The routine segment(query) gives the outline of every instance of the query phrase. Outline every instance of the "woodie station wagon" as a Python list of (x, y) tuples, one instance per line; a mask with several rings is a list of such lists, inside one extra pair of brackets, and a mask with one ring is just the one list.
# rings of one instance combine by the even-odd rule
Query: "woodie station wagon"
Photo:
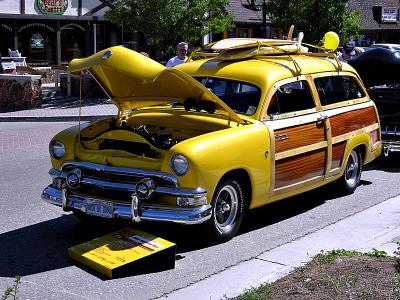
[(72, 72), (89, 71), (119, 108), (118, 115), (88, 124), (75, 126), (58, 133), (50, 143), (52, 183), (43, 190), (43, 200), (73, 212), (79, 217), (127, 218), (137, 222), (141, 220), (166, 221), (188, 224), (202, 224), (210, 239), (225, 240), (232, 238), (238, 230), (246, 209), (251, 209), (316, 188), (334, 181), (346, 193), (353, 193), (360, 181), (362, 166), (380, 155), (381, 149), (379, 118), (375, 107), (355, 70), (347, 64), (338, 62), (333, 53), (321, 54), (307, 52), (299, 43), (282, 40), (228, 39), (216, 43), (205, 50), (193, 54), (197, 59), (170, 69), (138, 53), (122, 47), (111, 47), (87, 58), (73, 60), (68, 68)]

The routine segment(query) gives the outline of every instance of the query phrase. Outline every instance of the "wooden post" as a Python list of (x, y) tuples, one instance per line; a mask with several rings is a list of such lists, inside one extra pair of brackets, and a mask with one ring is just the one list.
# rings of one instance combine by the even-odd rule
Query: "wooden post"
[(57, 21), (56, 28), (56, 40), (57, 58), (57, 64), (60, 65), (61, 63), (61, 34), (60, 21)]

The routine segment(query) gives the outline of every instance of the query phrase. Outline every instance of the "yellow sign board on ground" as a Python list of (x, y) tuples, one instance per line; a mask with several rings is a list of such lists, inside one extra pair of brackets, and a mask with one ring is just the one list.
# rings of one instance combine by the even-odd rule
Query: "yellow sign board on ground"
[(72, 247), (68, 249), (69, 256), (75, 260), (97, 271), (110, 278), (120, 277), (124, 275), (145, 272), (150, 270), (157, 271), (174, 268), (175, 262), (176, 244), (136, 229), (128, 227), (106, 235)]

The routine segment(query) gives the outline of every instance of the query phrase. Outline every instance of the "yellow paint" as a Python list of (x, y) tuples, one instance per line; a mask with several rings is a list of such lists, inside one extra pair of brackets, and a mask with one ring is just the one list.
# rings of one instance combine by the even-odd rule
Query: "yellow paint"
[[(110, 278), (113, 278), (113, 271), (144, 258), (175, 247), (175, 244), (159, 237), (157, 237), (139, 230), (128, 227), (78, 245), (69, 248), (68, 252), (71, 258), (86, 265)], [(175, 248), (172, 254), (164, 259), (175, 260)]]
[[(168, 150), (158, 149), (151, 145), (159, 154), (154, 157), (136, 156), (121, 150), (98, 150), (98, 145), (104, 138), (149, 143), (134, 133), (121, 130), (103, 133), (108, 121), (104, 121), (93, 125), (82, 131), (82, 136), (97, 137), (85, 141), (79, 145), (77, 141), (78, 132), (76, 127), (62, 132), (54, 138), (66, 143), (67, 151), (66, 157), (61, 160), (52, 160), (53, 167), (59, 169), (63, 162), (69, 160), (85, 161), (122, 167), (159, 171), (175, 175), (168, 164), (171, 156), (177, 153), (183, 154), (189, 161), (189, 171), (183, 176), (177, 176), (181, 188), (193, 189), (199, 187), (206, 189), (209, 204), (220, 179), (229, 172), (241, 170), (250, 178), (251, 196), (248, 205), (252, 208), (313, 189), (339, 178), (343, 174), (345, 163), (339, 169), (331, 170), (331, 148), (334, 143), (347, 140), (344, 159), (346, 163), (350, 152), (355, 147), (362, 146), (365, 150), (364, 163), (368, 163), (381, 153), (381, 141), (372, 146), (369, 131), (379, 129), (378, 123), (332, 139), (327, 128), (327, 141), (291, 150), (275, 156), (275, 143), (272, 125), (263, 124), (262, 119), (282, 122), (295, 116), (305, 117), (311, 112), (322, 109), (313, 80), (316, 76), (341, 74), (358, 77), (353, 68), (347, 64), (343, 64), (343, 71), (338, 72), (335, 59), (302, 55), (257, 57), (238, 61), (221, 61), (216, 58), (209, 58), (180, 65), (174, 68), (167, 68), (133, 51), (120, 47), (114, 47), (102, 51), (86, 59), (72, 60), (69, 71), (89, 70), (112, 96), (113, 100), (123, 113), (114, 119), (117, 126), (135, 126), (144, 123), (153, 126), (162, 126), (176, 129), (172, 135), (183, 140)], [(261, 101), (254, 116), (248, 117), (236, 114), (216, 96), (210, 92), (191, 76), (201, 77), (209, 76), (246, 82), (258, 86), (261, 91)], [(328, 151), (325, 175), (274, 191), (275, 160), (325, 147)], [(272, 93), (283, 83), (293, 81), (297, 79), (293, 58), (301, 69), (300, 78), (308, 81), (316, 102), (316, 109), (309, 110), (271, 117), (267, 116), (266, 112)], [(163, 105), (171, 100), (179, 102), (192, 97), (200, 101), (213, 101), (218, 108), (214, 115), (204, 112), (187, 112), (181, 107), (173, 108)], [(367, 96), (363, 98), (323, 108), (333, 109), (354, 104), (371, 102)], [(112, 51), (112, 56), (106, 60), (101, 57), (108, 51)], [(326, 126), (331, 127), (328, 119)], [(145, 105), (157, 105), (149, 108)]]

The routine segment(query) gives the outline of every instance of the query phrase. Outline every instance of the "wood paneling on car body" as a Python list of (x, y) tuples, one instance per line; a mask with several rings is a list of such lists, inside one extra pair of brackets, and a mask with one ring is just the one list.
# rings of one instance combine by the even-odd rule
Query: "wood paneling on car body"
[[(275, 153), (279, 153), (285, 151), (322, 142), (325, 140), (325, 134), (324, 127), (322, 123), (316, 123), (314, 122), (312, 123), (281, 129), (274, 132), (275, 138)], [(279, 140), (278, 136), (286, 136), (286, 139)]]
[(331, 169), (334, 169), (340, 167), (342, 163), (343, 158), (346, 145), (346, 141), (339, 143), (332, 146), (332, 158)]
[(275, 189), (280, 188), (303, 181), (319, 176), (321, 176), (324, 174), (325, 166), (325, 149), (320, 149), (315, 151), (306, 153), (299, 155), (276, 161), (275, 170)]
[(343, 113), (330, 117), (330, 121), (331, 127), (332, 137), (334, 137), (342, 135), (362, 128), (376, 123), (378, 122), (374, 108), (372, 106), (366, 108), (347, 112)]

